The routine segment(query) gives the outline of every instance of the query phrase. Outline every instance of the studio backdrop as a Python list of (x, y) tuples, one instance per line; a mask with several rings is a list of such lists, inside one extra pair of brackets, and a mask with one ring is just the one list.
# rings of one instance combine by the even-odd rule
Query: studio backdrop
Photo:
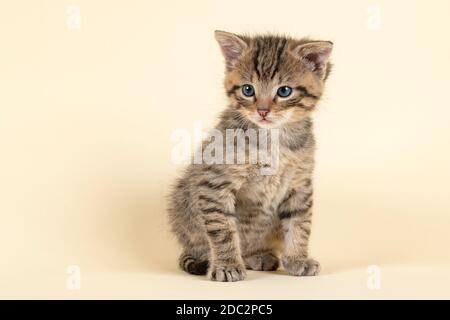
[[(19, 0), (0, 3), (0, 203), (0, 298), (214, 298), (449, 297), (450, 233), (450, 148), (450, 47), (448, 39), (450, 2), (442, 0), (424, 1), (351, 0), (339, 1), (157, 1)], [(317, 143), (313, 226), (310, 244), (311, 255), (322, 262), (322, 275), (314, 278), (292, 278), (280, 271), (273, 273), (249, 272), (247, 280), (233, 284), (218, 284), (181, 272), (176, 262), (181, 249), (169, 231), (166, 198), (170, 185), (185, 165), (174, 161), (173, 151), (178, 142), (173, 132), (195, 133), (196, 127), (211, 128), (228, 101), (223, 88), (224, 61), (214, 36), (215, 29), (247, 34), (274, 33), (333, 41), (333, 71), (328, 80), (324, 96), (313, 117)], [(381, 274), (381, 287), (368, 288), (368, 278), (373, 270)]]

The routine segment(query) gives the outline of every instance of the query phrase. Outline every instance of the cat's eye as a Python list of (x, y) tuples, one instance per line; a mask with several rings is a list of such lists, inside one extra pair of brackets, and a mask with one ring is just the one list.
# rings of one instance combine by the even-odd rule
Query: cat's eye
[(291, 87), (287, 86), (283, 86), (279, 88), (278, 87), (277, 94), (278, 96), (284, 98), (285, 98), (291, 95), (292, 91), (293, 91)]
[(255, 92), (254, 87), (252, 85), (246, 84), (242, 86), (242, 91), (243, 95), (247, 97), (251, 97), (254, 96)]

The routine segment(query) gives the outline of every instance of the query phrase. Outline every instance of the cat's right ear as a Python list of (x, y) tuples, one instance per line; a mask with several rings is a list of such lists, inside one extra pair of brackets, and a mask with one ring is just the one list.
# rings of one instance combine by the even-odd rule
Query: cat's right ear
[(243, 53), (247, 46), (246, 42), (241, 38), (235, 34), (223, 31), (215, 30), (215, 37), (219, 44), (223, 55), (225, 59), (227, 67), (229, 70), (233, 68)]
[(298, 45), (294, 50), (294, 52), (306, 65), (313, 72), (323, 80), (323, 79), (327, 77), (327, 72), (329, 72), (329, 65), (328, 61), (333, 48), (333, 43), (329, 41), (313, 41)]

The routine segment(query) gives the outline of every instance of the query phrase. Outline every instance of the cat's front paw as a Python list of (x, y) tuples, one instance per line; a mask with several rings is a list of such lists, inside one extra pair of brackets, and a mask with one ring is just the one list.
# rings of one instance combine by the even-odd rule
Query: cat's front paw
[(293, 257), (282, 257), (282, 263), (284, 268), (290, 275), (299, 276), (315, 276), (319, 274), (320, 270), (320, 263), (312, 259), (308, 259)]
[(232, 282), (239, 281), (244, 279), (246, 275), (246, 270), (244, 265), (227, 265), (223, 266), (219, 265), (215, 265), (213, 264), (210, 268), (208, 274), (209, 279), (213, 281), (226, 282)]

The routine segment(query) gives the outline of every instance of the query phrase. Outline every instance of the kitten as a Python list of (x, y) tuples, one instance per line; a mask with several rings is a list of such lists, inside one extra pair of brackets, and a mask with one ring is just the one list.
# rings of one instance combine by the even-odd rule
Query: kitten
[(310, 235), (313, 199), (312, 176), (314, 161), (314, 140), (310, 115), (319, 101), (331, 66), (328, 60), (332, 50), (332, 43), (327, 41), (298, 40), (279, 36), (264, 36), (248, 37), (216, 30), (215, 35), (225, 59), (226, 67), (224, 86), (229, 100), (229, 106), (221, 115), (216, 129), (224, 133), (226, 129), (251, 129), (266, 128), (279, 130), (279, 155), (278, 170), (273, 175), (262, 175), (260, 171), (261, 163), (227, 164), (191, 164), (176, 183), (170, 195), (169, 214), (172, 229), (184, 249), (179, 261), (180, 267), (188, 273), (200, 275), (207, 274), (212, 281), (237, 281), (245, 278), (246, 269), (271, 271), (277, 269), (281, 263), (289, 274), (297, 276), (313, 276), (319, 273), (319, 263), (308, 257), (308, 240)]

